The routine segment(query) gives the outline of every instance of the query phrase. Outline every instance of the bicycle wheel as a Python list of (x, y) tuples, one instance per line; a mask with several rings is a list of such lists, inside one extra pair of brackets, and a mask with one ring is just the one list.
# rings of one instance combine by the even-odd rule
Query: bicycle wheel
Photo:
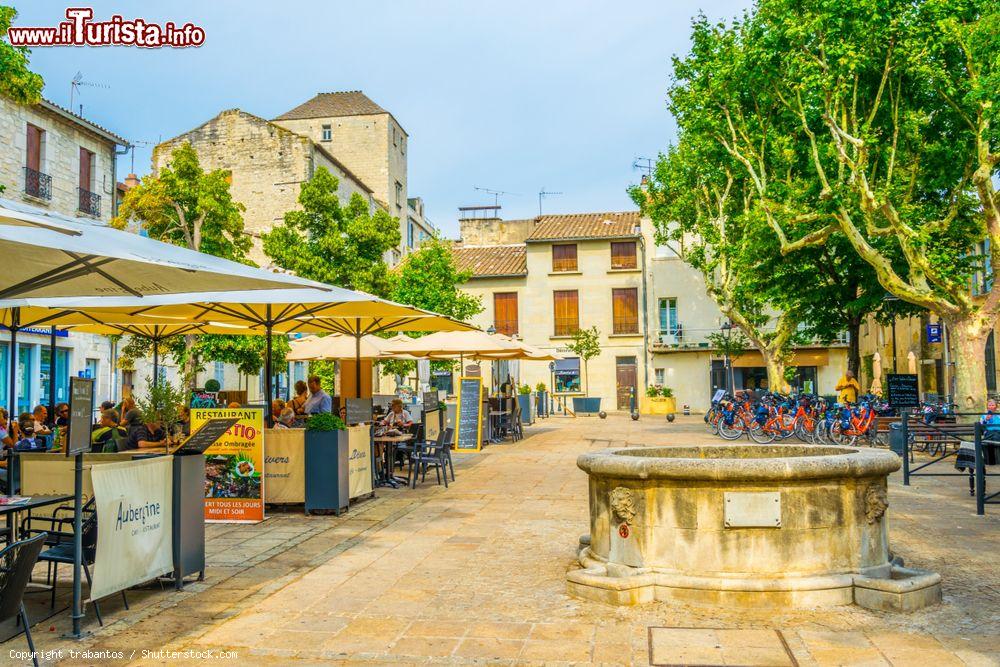
[(751, 426), (749, 432), (750, 437), (758, 444), (769, 444), (775, 440), (775, 434), (772, 429), (768, 426), (761, 427), (756, 421)]
[(722, 419), (718, 419), (718, 435), (726, 440), (735, 440), (743, 436), (745, 430), (740, 422), (737, 419), (733, 424), (727, 425)]

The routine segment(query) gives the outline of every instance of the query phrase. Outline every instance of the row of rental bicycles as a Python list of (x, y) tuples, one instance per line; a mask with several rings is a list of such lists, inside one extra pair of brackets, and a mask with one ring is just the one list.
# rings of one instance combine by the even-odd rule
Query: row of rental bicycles
[[(806, 443), (817, 444), (888, 446), (885, 434), (878, 431), (878, 416), (894, 416), (894, 410), (884, 401), (873, 395), (862, 396), (855, 404), (831, 403), (821, 396), (811, 395), (784, 396), (767, 393), (757, 396), (746, 395), (736, 396), (726, 395), (712, 405), (704, 419), (710, 431), (727, 440), (735, 440), (746, 437), (762, 445), (793, 438)], [(944, 406), (924, 405), (921, 409), (925, 421), (931, 423), (948, 410)]]

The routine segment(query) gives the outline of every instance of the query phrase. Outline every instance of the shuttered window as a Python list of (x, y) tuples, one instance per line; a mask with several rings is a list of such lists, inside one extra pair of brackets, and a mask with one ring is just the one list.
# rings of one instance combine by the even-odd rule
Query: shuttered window
[(27, 144), (26, 167), (36, 172), (41, 172), (41, 151), (42, 137), (45, 131), (33, 125), (27, 124)]
[(567, 336), (572, 335), (579, 329), (578, 290), (560, 290), (553, 292), (554, 310), (554, 336)]
[(516, 292), (505, 292), (501, 293), (494, 293), (494, 326), (497, 332), (510, 336), (518, 334), (518, 301)]
[(623, 242), (611, 242), (611, 265), (612, 269), (633, 269), (637, 268), (637, 253), (635, 241), (627, 241)]
[(92, 189), (92, 178), (94, 157), (94, 153), (82, 147), (79, 150), (79, 189), (90, 192)]
[(554, 244), (552, 247), (552, 260), (553, 272), (565, 272), (578, 270), (577, 254), (577, 244)]
[(613, 333), (618, 334), (629, 334), (638, 333), (638, 288), (617, 288), (612, 290), (613, 302)]

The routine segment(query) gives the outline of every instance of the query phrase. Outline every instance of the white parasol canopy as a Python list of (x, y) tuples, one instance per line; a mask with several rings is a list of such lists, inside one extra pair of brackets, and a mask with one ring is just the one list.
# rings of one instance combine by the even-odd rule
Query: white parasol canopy
[(872, 383), (870, 389), (870, 393), (879, 396), (882, 394), (881, 378), (882, 370), (881, 355), (876, 351), (873, 356), (873, 365), (872, 369), (873, 377)]
[(310, 336), (291, 343), (291, 350), (286, 356), (287, 361), (347, 360), (374, 360), (392, 358), (415, 359), (408, 355), (397, 355), (387, 351), (390, 341), (373, 335), (362, 336), (358, 347), (355, 337), (339, 334), (333, 334), (325, 336)]
[(249, 290), (288, 287), (319, 287), (318, 283), (245, 265), (158, 241), (97, 223), (46, 212), (5, 199), (0, 199), (0, 256), (7, 258), (0, 287), (0, 299), (27, 297), (74, 297), (187, 293), (202, 290)]

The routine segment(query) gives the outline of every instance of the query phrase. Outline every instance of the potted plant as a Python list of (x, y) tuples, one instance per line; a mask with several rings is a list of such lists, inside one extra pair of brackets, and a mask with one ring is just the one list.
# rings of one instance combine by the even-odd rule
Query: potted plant
[(641, 404), (641, 412), (645, 414), (660, 415), (673, 414), (676, 410), (676, 404), (673, 394), (672, 388), (666, 387), (659, 385), (649, 385), (646, 390), (646, 395)]
[(136, 406), (146, 423), (158, 423), (163, 430), (168, 446), (180, 441), (183, 437), (183, 428), (180, 422), (180, 410), (187, 400), (187, 395), (181, 387), (176, 387), (165, 381), (160, 381), (154, 385), (151, 378), (147, 378), (147, 390), (144, 396), (135, 397)]
[(305, 509), (307, 513), (317, 510), (332, 510), (339, 515), (340, 511), (347, 508), (349, 503), (348, 460), (348, 438), (345, 423), (340, 417), (331, 413), (318, 413), (307, 417), (305, 429)]
[(518, 404), (521, 416), (521, 422), (528, 425), (531, 421), (531, 387), (527, 384), (523, 384), (518, 389)]
[(600, 333), (596, 326), (586, 329), (580, 329), (573, 336), (573, 341), (566, 347), (584, 362), (585, 397), (573, 397), (574, 413), (599, 413), (601, 408), (601, 397), (593, 398), (589, 397), (589, 373), (588, 364), (589, 360), (599, 355), (601, 350), (600, 345)]
[(535, 388), (537, 405), (536, 410), (536, 415), (547, 416), (548, 414), (547, 405), (547, 397), (548, 393), (546, 384), (543, 382), (539, 382)]

